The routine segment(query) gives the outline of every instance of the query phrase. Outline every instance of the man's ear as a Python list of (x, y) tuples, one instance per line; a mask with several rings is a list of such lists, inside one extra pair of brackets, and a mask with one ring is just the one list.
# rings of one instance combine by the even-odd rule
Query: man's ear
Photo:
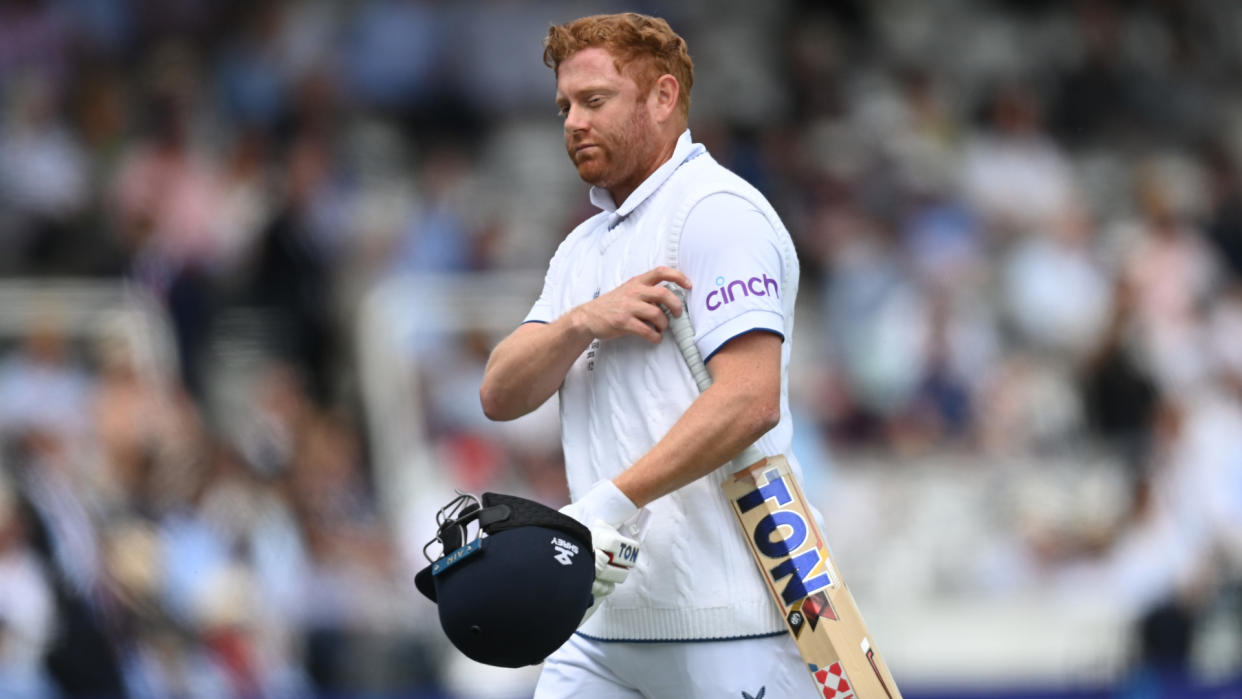
[(658, 78), (652, 88), (650, 95), (650, 102), (654, 111), (653, 116), (656, 122), (662, 124), (668, 121), (676, 112), (678, 99), (680, 92), (680, 87), (676, 78), (670, 74), (664, 74)]

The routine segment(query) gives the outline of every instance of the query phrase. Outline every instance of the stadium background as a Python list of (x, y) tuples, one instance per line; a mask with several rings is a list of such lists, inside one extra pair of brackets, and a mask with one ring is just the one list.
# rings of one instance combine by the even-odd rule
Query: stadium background
[(432, 607), (411, 587), (434, 512), (455, 488), (521, 493), (556, 506), (565, 501), (554, 405), (508, 426), (486, 423), (476, 398), (487, 349), (526, 312), (553, 247), (591, 208), (561, 149), (551, 75), (539, 60), (546, 25), (596, 11), (634, 10), (663, 15), (688, 39), (697, 68), (691, 131), (772, 199), (798, 243), (803, 266), (793, 388), (801, 457), (841, 565), (907, 697), (1242, 696), (1242, 179), (1242, 5), (1223, 1), (943, 2), (562, 2), (391, 0), (0, 0), (0, 695), (22, 697), (528, 696), (532, 672), (495, 671), (465, 662), (442, 642)]

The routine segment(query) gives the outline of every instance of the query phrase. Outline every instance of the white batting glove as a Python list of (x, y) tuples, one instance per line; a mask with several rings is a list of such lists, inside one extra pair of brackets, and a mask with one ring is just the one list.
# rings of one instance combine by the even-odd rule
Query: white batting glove
[(596, 519), (594, 524), (590, 527), (595, 555), (595, 577), (592, 587), (593, 602), (584, 615), (579, 625), (586, 621), (598, 608), (604, 599), (614, 591), (616, 586), (624, 581), (637, 561), (640, 547), (639, 541), (621, 534), (617, 529)]
[[(597, 609), (605, 597), (612, 593), (616, 585), (624, 581), (637, 561), (640, 548), (637, 538), (623, 535), (617, 527), (639, 515), (639, 509), (608, 479), (597, 484), (581, 499), (562, 508), (560, 512), (574, 518), (588, 527), (591, 533), (595, 559), (595, 577), (592, 588), (594, 602), (584, 615), (582, 622), (586, 621)], [(636, 534), (637, 529), (626, 528)]]

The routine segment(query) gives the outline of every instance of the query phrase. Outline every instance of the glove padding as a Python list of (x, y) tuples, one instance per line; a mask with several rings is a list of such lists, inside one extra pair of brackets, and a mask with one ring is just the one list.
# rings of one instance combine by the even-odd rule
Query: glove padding
[(595, 557), (595, 577), (592, 587), (593, 602), (584, 615), (580, 623), (584, 623), (598, 608), (604, 599), (614, 591), (616, 586), (624, 581), (637, 561), (640, 545), (637, 540), (623, 535), (615, 528), (599, 520), (595, 521), (590, 527)]
[(624, 581), (637, 562), (640, 546), (638, 539), (620, 533), (616, 525), (600, 517), (619, 518), (618, 525), (637, 514), (638, 510), (611, 481), (605, 480), (596, 485), (581, 499), (562, 508), (560, 512), (574, 518), (588, 527), (591, 533), (595, 565), (595, 576), (592, 588), (593, 603), (583, 616), (580, 624), (586, 621), (595, 611), (604, 599), (615, 590), (616, 585)]

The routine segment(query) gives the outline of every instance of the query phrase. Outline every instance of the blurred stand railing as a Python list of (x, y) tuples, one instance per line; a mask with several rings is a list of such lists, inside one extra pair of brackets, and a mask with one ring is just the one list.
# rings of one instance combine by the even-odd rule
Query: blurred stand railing
[(123, 280), (37, 279), (0, 279), (0, 338), (14, 340), (41, 325), (48, 325), (71, 340), (88, 344), (111, 339), (125, 342), (130, 359), (141, 374), (164, 385), (177, 373), (177, 358), (171, 329), (164, 308), (143, 289)]

